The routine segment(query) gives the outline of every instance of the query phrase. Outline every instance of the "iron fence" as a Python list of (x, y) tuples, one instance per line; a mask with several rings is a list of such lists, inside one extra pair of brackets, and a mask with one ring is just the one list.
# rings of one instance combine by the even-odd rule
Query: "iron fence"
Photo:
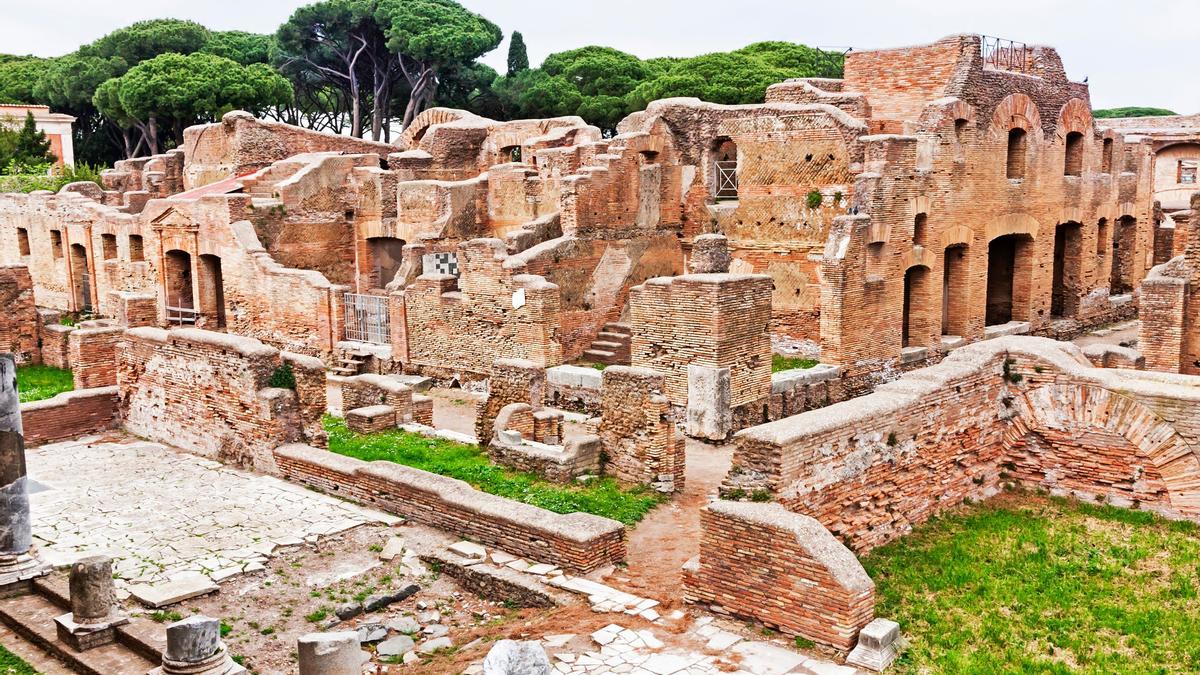
[(716, 168), (717, 186), (715, 194), (717, 199), (736, 199), (738, 195), (738, 166), (737, 161), (716, 161)]
[(982, 36), (981, 43), (981, 52), (985, 67), (990, 67), (994, 69), (1025, 73), (1029, 72), (1031, 67), (1031, 52), (1025, 43), (989, 36)]
[(390, 344), (390, 324), (387, 300), (386, 296), (346, 293), (344, 297), (345, 316), (344, 329), (344, 339), (354, 341), (376, 344)]

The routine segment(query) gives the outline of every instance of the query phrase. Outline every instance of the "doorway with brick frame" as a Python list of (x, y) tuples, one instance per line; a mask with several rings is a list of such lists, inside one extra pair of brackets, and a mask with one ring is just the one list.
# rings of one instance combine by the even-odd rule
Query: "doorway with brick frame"
[(1031, 279), (1033, 267), (1033, 238), (1026, 234), (1007, 234), (995, 238), (989, 243), (985, 314), (985, 325), (999, 325), (1014, 321), (1029, 321), (1031, 294)]
[(966, 336), (969, 331), (969, 294), (970, 288), (968, 246), (964, 244), (955, 244), (944, 249), (943, 264), (942, 312), (941, 334), (945, 336)]
[(1069, 318), (1077, 315), (1083, 286), (1082, 271), (1083, 246), (1082, 225), (1077, 222), (1067, 222), (1056, 225), (1052, 280), (1052, 299), (1051, 314), (1052, 318)]

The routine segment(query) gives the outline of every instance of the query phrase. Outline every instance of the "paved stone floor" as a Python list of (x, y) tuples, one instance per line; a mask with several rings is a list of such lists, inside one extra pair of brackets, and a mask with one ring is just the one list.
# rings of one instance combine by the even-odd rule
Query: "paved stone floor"
[(269, 477), (249, 473), (157, 444), (132, 439), (115, 442), (90, 442), (86, 438), (27, 450), (35, 544), (43, 558), (56, 566), (67, 565), (79, 557), (104, 553), (112, 556), (119, 587), (137, 583), (155, 583), (203, 575), (217, 582), (239, 573), (258, 570), (277, 547), (300, 544), (371, 522), (394, 523), (397, 519)]

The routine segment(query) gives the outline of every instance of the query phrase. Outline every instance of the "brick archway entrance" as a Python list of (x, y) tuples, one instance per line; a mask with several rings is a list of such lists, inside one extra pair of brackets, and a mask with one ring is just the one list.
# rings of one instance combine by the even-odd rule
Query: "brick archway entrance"
[[(1137, 400), (1098, 386), (1075, 384), (1050, 384), (1023, 393), (1014, 399), (1013, 408), (1017, 413), (1005, 437), (1013, 471), (1020, 479), (1068, 490), (1078, 488), (1091, 493), (1097, 485), (1109, 485), (1109, 495), (1126, 499), (1133, 503), (1157, 504), (1189, 517), (1200, 516), (1200, 457), (1173, 427)], [(1052, 464), (1056, 469), (1043, 469)], [(1053, 455), (1053, 461), (1043, 461)]]

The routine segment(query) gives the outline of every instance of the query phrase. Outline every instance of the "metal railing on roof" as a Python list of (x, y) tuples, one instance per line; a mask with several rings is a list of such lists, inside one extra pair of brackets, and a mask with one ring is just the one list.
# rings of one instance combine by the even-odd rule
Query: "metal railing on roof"
[(1024, 73), (1028, 73), (1031, 69), (1031, 51), (1025, 43), (991, 36), (981, 36), (981, 53), (985, 68), (989, 67), (993, 69)]

